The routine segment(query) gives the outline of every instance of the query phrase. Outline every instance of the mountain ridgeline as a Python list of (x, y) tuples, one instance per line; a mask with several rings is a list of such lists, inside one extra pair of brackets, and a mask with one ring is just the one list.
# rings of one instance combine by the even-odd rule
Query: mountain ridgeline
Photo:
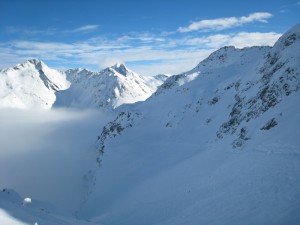
[(54, 107), (94, 108), (113, 109), (118, 107), (123, 104), (133, 103), (146, 100), (167, 77), (167, 75), (154, 76), (154, 77), (141, 76), (130, 70), (124, 64), (117, 64), (113, 66), (97, 72), (90, 71), (86, 69), (71, 69), (63, 72), (51, 69), (41, 61), (35, 59), (31, 59), (22, 64), (19, 64), (12, 68), (0, 70), (0, 84), (1, 88), (0, 95), (0, 106), (5, 107), (34, 109), (32, 108), (43, 109), (50, 109)]
[(53, 69), (51, 69), (41, 61), (35, 59), (31, 59), (22, 64), (19, 64), (12, 68), (0, 70), (0, 107), (25, 108), (36, 108), (47, 109), (51, 108), (56, 99), (55, 94), (57, 91), (61, 91), (69, 88), (70, 84), (66, 79), (65, 74)]
[(144, 101), (154, 93), (157, 87), (163, 83), (167, 76), (159, 77), (153, 77), (141, 76), (130, 70), (123, 64), (117, 64), (98, 72), (94, 72), (84, 69), (66, 70), (67, 79), (71, 81), (72, 85), (68, 90), (59, 92), (57, 94), (57, 100), (54, 105), (55, 106), (83, 108), (111, 108), (115, 109), (121, 105), (126, 104), (134, 103), (138, 101)]

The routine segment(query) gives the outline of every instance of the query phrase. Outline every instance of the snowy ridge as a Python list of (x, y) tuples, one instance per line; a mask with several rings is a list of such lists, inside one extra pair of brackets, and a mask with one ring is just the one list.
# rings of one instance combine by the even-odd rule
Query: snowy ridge
[[(300, 168), (299, 164), (300, 144), (298, 138), (300, 117), (298, 112), (300, 61), (300, 25), (297, 25), (281, 37), (273, 47), (255, 47), (240, 49), (225, 47), (215, 52), (191, 71), (168, 78), (152, 97), (145, 102), (126, 107), (113, 122), (107, 124), (100, 134), (98, 144), (100, 168), (96, 175), (97, 179), (89, 198), (80, 212), (80, 216), (99, 223), (110, 224), (151, 224), (171, 225), (178, 224), (295, 224), (300, 220), (299, 214), (295, 213), (299, 208), (298, 196), (300, 192)], [(103, 201), (103, 205), (96, 204)]]
[(56, 99), (55, 94), (56, 91), (64, 90), (68, 88), (70, 84), (66, 79), (65, 74), (56, 70), (51, 69), (44, 64), (43, 62), (36, 59), (31, 59), (22, 64), (19, 64), (12, 68), (5, 69), (0, 71), (0, 106), (3, 107), (26, 108), (33, 108), (48, 109), (52, 107), (52, 105)]
[(63, 106), (79, 108), (104, 108), (113, 109), (119, 107), (120, 105), (134, 103), (138, 101), (144, 101), (156, 90), (157, 86), (161, 85), (166, 78), (166, 76), (150, 77), (141, 76), (130, 70), (124, 64), (117, 64), (98, 72), (94, 72), (84, 69), (66, 70), (67, 77), (72, 83), (70, 89), (57, 93), (57, 100), (53, 106)]
[[(189, 71), (182, 74), (172, 76), (168, 78), (164, 84), (160, 86), (155, 94), (157, 95), (161, 93), (166, 89), (170, 89), (175, 87), (180, 86), (193, 80), (199, 75), (204, 76), (208, 76), (213, 73), (218, 73), (217, 77), (218, 76), (225, 76), (223, 73), (224, 69), (226, 69), (237, 64), (241, 66), (252, 66), (251, 63), (253, 60), (253, 58), (257, 56), (258, 58), (255, 62), (256, 64), (260, 62), (258, 61), (263, 58), (267, 51), (271, 48), (267, 46), (261, 47), (253, 47), (241, 49), (238, 49), (232, 46), (226, 46), (214, 52), (207, 58), (201, 62), (193, 69)], [(231, 77), (227, 75), (227, 79), (231, 79)]]

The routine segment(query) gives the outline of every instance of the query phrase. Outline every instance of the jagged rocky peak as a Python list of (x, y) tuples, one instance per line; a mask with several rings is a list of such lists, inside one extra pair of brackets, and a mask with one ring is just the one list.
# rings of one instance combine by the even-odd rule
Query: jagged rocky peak
[(129, 72), (131, 72), (124, 64), (120, 63), (117, 63), (111, 67), (109, 67), (115, 70), (115, 71), (122, 75), (127, 76)]
[(27, 62), (31, 63), (35, 65), (41, 64), (42, 61), (36, 58), (31, 58), (33, 59), (29, 59)]
[(25, 63), (30, 64), (31, 64), (35, 66), (36, 67), (41, 67), (46, 66), (44, 62), (36, 58), (33, 58), (28, 60), (23, 64), (27, 64)]
[(65, 72), (74, 72), (79, 73), (92, 72), (90, 71), (85, 68), (77, 68), (75, 69), (69, 69)]
[(24, 62), (25, 63), (18, 64), (14, 67), (13, 68), (13, 69), (18, 70), (24, 68), (28, 68), (33, 67), (37, 69), (38, 70), (42, 70), (43, 68), (47, 68), (46, 64), (42, 61), (36, 58), (31, 58), (33, 59), (30, 59)]
[(65, 75), (66, 74), (68, 79), (70, 80), (77, 79), (82, 76), (87, 76), (95, 74), (96, 73), (92, 71), (85, 68), (78, 68), (74, 69), (69, 69), (65, 71)]

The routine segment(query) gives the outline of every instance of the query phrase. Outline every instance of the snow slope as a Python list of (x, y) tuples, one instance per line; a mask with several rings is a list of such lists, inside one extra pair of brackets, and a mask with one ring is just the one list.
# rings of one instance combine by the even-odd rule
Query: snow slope
[(300, 33), (300, 25), (297, 25), (281, 37), (273, 47), (255, 47), (240, 49), (225, 47), (213, 53), (192, 70), (186, 73), (168, 78), (152, 97), (145, 102), (119, 108), (122, 112), (102, 129), (97, 141), (98, 155), (101, 166), (96, 175), (96, 181), (88, 199), (79, 212), (80, 217), (102, 224), (116, 225), (149, 224), (171, 225), (188, 224), (300, 224), (300, 154), (299, 127), (300, 117), (299, 113)]
[(54, 105), (56, 107), (62, 107), (87, 108), (101, 108), (114, 109), (123, 104), (128, 104), (146, 100), (163, 82), (168, 77), (163, 75), (152, 77), (141, 76), (130, 70), (124, 64), (117, 64), (113, 66), (97, 72), (93, 72), (85, 69), (72, 69), (66, 71), (67, 77), (72, 83), (71, 87), (67, 90), (63, 91), (57, 93), (57, 100)]
[(63, 90), (68, 88), (70, 84), (66, 79), (65, 74), (56, 70), (51, 69), (42, 62), (36, 59), (31, 59), (22, 64), (19, 64), (12, 68), (5, 69), (0, 71), (0, 107), (25, 108), (29, 108), (50, 109), (56, 98), (54, 93), (57, 91)]
[(51, 205), (34, 199), (30, 203), (24, 204), (24, 200), (20, 196), (19, 194), (14, 191), (10, 189), (4, 189), (0, 191), (0, 225), (36, 225), (40, 224), (45, 225), (59, 225), (57, 224), (66, 225), (71, 225), (75, 224), (82, 225), (93, 225), (93, 223), (86, 221), (82, 221), (74, 218), (74, 216), (65, 212), (61, 209), (58, 209)]

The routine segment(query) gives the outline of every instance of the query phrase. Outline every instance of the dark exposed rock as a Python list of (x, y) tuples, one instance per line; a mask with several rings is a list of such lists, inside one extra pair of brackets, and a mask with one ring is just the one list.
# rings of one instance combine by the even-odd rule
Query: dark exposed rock
[(113, 138), (122, 133), (125, 129), (133, 126), (138, 118), (142, 117), (139, 113), (121, 112), (113, 121), (104, 126), (100, 135), (99, 134), (96, 148), (97, 147), (99, 154), (97, 158), (97, 162), (100, 167), (101, 163), (101, 158), (104, 153), (105, 145), (105, 141), (109, 138)]
[(273, 118), (265, 124), (262, 128), (259, 129), (263, 130), (269, 130), (274, 127), (278, 125), (278, 123), (275, 118)]

